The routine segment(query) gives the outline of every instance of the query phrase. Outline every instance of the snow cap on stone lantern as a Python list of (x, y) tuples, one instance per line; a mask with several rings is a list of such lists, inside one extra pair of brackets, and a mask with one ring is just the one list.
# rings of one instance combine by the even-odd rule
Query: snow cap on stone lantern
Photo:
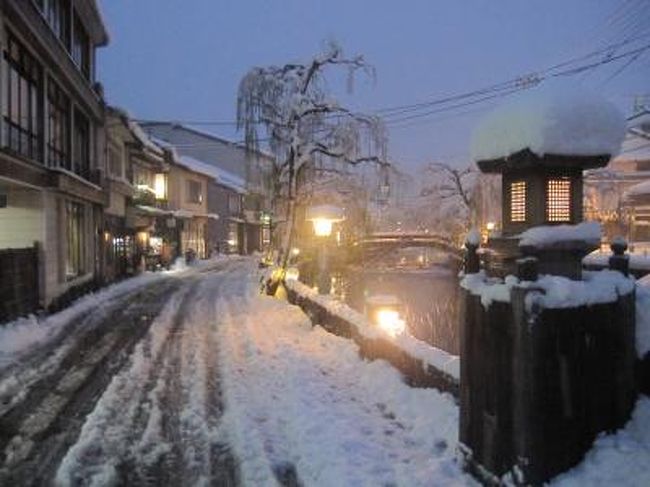
[(556, 84), (529, 90), (490, 113), (475, 131), (471, 149), (472, 157), (482, 172), (502, 174), (503, 199), (502, 218), (504, 235), (514, 235), (534, 226), (545, 225), (576, 224), (582, 221), (582, 170), (605, 166), (619, 151), (625, 132), (625, 119), (615, 106), (600, 96), (581, 87)]

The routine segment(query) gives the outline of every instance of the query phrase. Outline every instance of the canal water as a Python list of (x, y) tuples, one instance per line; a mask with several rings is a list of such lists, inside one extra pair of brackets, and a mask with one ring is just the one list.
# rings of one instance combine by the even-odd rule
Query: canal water
[(367, 297), (377, 295), (393, 295), (401, 301), (404, 311), (404, 316), (409, 332), (417, 338), (458, 356), (460, 343), (458, 319), (458, 306), (459, 292), (457, 271), (442, 265), (432, 265), (424, 269), (404, 268), (362, 269), (358, 268), (350, 269), (342, 279), (341, 287), (344, 299), (352, 308), (364, 313), (364, 305)]

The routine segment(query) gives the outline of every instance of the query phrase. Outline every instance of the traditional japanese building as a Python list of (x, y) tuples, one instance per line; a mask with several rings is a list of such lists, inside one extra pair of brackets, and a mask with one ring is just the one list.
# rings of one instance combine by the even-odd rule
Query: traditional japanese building
[(209, 214), (218, 214), (221, 218), (208, 220), (207, 233), (208, 248), (213, 251), (247, 254), (265, 249), (270, 244), (271, 232), (270, 205), (268, 182), (268, 175), (271, 169), (271, 157), (263, 153), (248, 151), (243, 146), (216, 136), (183, 125), (165, 122), (148, 122), (142, 124), (143, 128), (154, 140), (163, 145), (168, 144), (178, 155), (182, 165), (184, 160), (190, 165), (196, 161), (214, 175), (208, 186), (207, 209)]
[[(102, 214), (108, 198), (102, 182), (105, 149), (104, 120), (105, 112), (101, 86), (96, 81), (96, 49), (108, 43), (108, 35), (96, 2), (92, 0), (8, 0), (0, 3), (0, 45), (2, 53), (0, 76), (3, 89), (0, 102), (0, 252), (3, 256), (1, 280), (8, 280), (0, 288), (15, 290), (0, 297), (5, 309), (0, 318), (48, 305), (61, 296), (102, 278)], [(10, 265), (22, 250), (21, 264)]]

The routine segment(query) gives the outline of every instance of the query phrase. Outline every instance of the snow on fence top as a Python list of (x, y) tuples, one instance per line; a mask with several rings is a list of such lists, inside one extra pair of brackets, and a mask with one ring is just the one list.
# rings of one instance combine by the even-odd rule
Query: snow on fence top
[(484, 307), (489, 307), (494, 301), (503, 302), (510, 302), (510, 291), (513, 286), (528, 287), (533, 287), (541, 291), (539, 295), (535, 297), (535, 302), (545, 308), (550, 309), (573, 308), (580, 306), (614, 302), (622, 295), (629, 294), (635, 288), (635, 281), (624, 276), (619, 271), (604, 270), (596, 272), (584, 272), (583, 280), (577, 281), (561, 276), (543, 275), (536, 281), (532, 282), (524, 281), (520, 282), (515, 276), (507, 276), (504, 283), (500, 279), (487, 277), (483, 270), (479, 273), (466, 275), (461, 281), (461, 286), (472, 294), (480, 297)]
[(601, 238), (601, 225), (597, 222), (584, 222), (576, 225), (567, 225), (539, 226), (531, 228), (521, 233), (520, 238), (519, 246), (527, 246), (540, 248), (549, 247), (561, 242), (585, 242), (586, 244), (599, 245)]
[(617, 108), (599, 95), (580, 89), (564, 86), (545, 86), (538, 89), (529, 90), (490, 113), (479, 125), (474, 134), (471, 146), (471, 156), (476, 161), (505, 158), (527, 148), (541, 158), (546, 154), (586, 156), (615, 155), (619, 152), (626, 128), (625, 119)]

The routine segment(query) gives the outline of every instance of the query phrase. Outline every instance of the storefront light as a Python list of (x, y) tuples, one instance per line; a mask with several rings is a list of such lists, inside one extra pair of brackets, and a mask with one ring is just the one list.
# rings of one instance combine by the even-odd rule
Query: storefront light
[(141, 231), (137, 233), (137, 240), (139, 245), (143, 247), (147, 246), (149, 236), (147, 231)]

